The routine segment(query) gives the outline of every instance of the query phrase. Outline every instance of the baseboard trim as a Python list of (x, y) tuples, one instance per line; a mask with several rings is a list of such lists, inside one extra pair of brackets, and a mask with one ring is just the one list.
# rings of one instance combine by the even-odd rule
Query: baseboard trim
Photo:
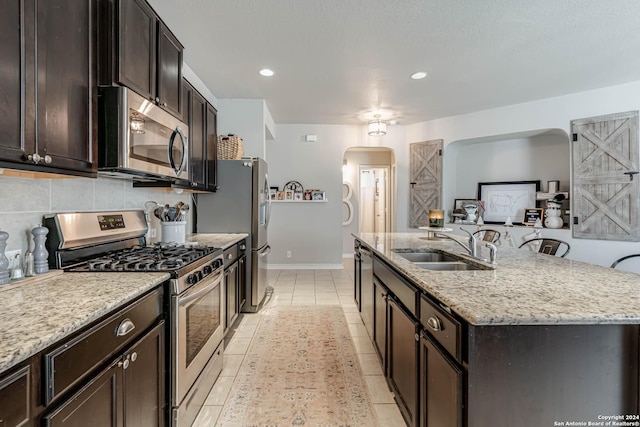
[(330, 269), (339, 270), (345, 267), (341, 264), (268, 264), (268, 270), (275, 269), (283, 270), (292, 269)]

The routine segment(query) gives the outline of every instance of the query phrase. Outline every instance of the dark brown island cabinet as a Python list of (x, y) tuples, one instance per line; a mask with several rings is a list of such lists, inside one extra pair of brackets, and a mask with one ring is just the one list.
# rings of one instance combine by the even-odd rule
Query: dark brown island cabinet
[(184, 110), (183, 121), (189, 126), (189, 158), (190, 178), (189, 187), (194, 190), (200, 190), (208, 192), (215, 191), (217, 183), (217, 111), (187, 80), (183, 79), (183, 86), (182, 93)]
[(12, 169), (95, 177), (97, 172), (96, 128), (97, 84), (97, 62), (95, 56), (95, 45), (97, 38), (97, 0), (7, 0), (0, 2), (0, 63), (3, 69), (0, 84), (0, 167)]
[(101, 85), (124, 85), (158, 105), (179, 119), (183, 120), (182, 86), (183, 47), (145, 0), (99, 0), (100, 4), (99, 20), (100, 24), (99, 46), (100, 56), (99, 80)]
[(167, 425), (167, 397), (166, 393), (165, 322), (163, 318), (163, 290), (162, 286), (108, 314), (101, 319), (53, 345), (0, 375), (0, 425), (9, 427), (24, 426), (60, 426), (69, 427), (102, 426), (109, 427), (128, 426), (155, 427)]
[[(408, 426), (437, 427), (528, 427), (568, 425), (567, 422), (581, 423), (598, 422), (602, 416), (621, 415), (636, 423), (640, 409), (640, 324), (475, 325), (469, 323), (356, 238), (354, 297), (359, 298), (361, 315), (379, 356), (388, 385)], [(368, 273), (371, 257), (373, 274)]]

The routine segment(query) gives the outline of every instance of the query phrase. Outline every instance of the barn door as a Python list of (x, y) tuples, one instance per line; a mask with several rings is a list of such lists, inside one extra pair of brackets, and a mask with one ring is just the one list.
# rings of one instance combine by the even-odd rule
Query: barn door
[(441, 209), (442, 171), (442, 140), (435, 140), (431, 141), (421, 142), (410, 144), (410, 218), (409, 227), (414, 228), (428, 225), (428, 213), (429, 209)]
[(573, 237), (605, 240), (640, 241), (639, 213), (640, 191), (638, 125), (638, 111), (629, 112), (571, 121), (573, 165), (573, 204), (572, 208), (573, 228)]

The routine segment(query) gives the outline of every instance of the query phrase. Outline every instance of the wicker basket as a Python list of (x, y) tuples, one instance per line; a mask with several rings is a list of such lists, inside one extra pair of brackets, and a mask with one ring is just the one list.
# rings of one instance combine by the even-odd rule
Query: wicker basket
[(217, 159), (224, 160), (228, 160), (241, 159), (244, 153), (243, 139), (233, 134), (229, 134), (227, 135), (219, 135), (217, 142)]

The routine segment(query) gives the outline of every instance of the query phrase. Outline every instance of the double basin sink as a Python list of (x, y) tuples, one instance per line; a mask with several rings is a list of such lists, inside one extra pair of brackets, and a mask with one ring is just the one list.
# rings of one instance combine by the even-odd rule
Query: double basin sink
[(490, 268), (479, 265), (466, 262), (463, 258), (453, 255), (441, 252), (425, 250), (418, 252), (408, 249), (392, 249), (393, 252), (411, 262), (416, 266), (427, 270), (446, 271), (477, 270), (484, 270)]

